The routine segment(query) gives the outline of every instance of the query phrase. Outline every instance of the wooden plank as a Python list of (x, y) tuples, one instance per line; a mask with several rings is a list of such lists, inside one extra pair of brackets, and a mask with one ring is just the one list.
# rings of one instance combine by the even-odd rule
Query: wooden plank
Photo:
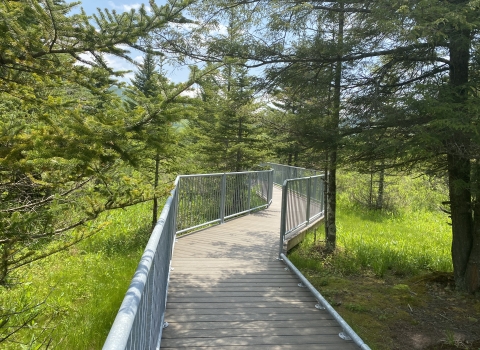
[[(333, 327), (338, 329), (338, 323), (334, 320), (300, 320), (283, 320), (277, 321), (273, 320), (263, 321), (253, 321), (245, 322), (241, 321), (237, 322), (228, 322), (224, 323), (216, 322), (186, 322), (188, 323), (169, 322), (169, 326), (164, 331), (165, 333), (184, 330), (186, 331), (191, 330), (201, 330), (224, 329), (233, 329), (240, 328), (238, 329), (251, 328), (259, 329), (270, 328), (312, 328)], [(249, 330), (245, 330), (247, 333)]]
[(244, 329), (240, 328), (217, 328), (212, 331), (203, 329), (204, 330), (180, 329), (164, 331), (165, 333), (164, 338), (178, 339), (185, 338), (200, 338), (249, 337), (287, 336), (331, 335), (338, 336), (337, 328), (333, 326), (328, 327), (324, 326), (325, 327), (309, 328), (304, 327), (298, 328), (289, 327), (275, 328), (271, 327), (267, 328), (257, 328), (249, 329), (248, 332)]
[(182, 312), (187, 315), (194, 314), (226, 315), (233, 314), (282, 314), (303, 314), (308, 313), (315, 314), (321, 311), (315, 309), (313, 305), (309, 308), (303, 307), (283, 307), (280, 309), (277, 307), (241, 307), (239, 302), (236, 307), (230, 307), (216, 308), (217, 304), (210, 303), (212, 304), (206, 304), (208, 307), (202, 307), (203, 304), (192, 304), (199, 307), (187, 307), (180, 309), (168, 309), (164, 317), (168, 317)]
[[(270, 301), (283, 302), (288, 303), (290, 298), (288, 297), (275, 296), (271, 297), (258, 296), (244, 297), (232, 297), (228, 296), (222, 297), (177, 297), (173, 295), (168, 297), (168, 301), (180, 303), (181, 302), (206, 303), (215, 303), (254, 302), (266, 302)], [(297, 300), (306, 302), (315, 303), (316, 299), (310, 295), (302, 296), (294, 298)]]
[[(255, 345), (255, 350), (321, 350), (340, 350), (359, 349), (349, 342), (344, 344), (330, 344), (326, 345), (318, 344), (302, 344), (300, 348), (299, 345), (281, 344), (283, 345)], [(177, 349), (200, 350), (217, 350), (221, 349), (230, 350), (251, 350), (251, 347), (248, 345), (244, 346), (240, 345), (234, 346), (225, 345), (217, 346), (199, 346), (177, 347), (179, 346), (169, 347), (162, 345), (161, 349)]]
[(249, 296), (253, 296), (260, 295), (266, 297), (274, 297), (278, 295), (284, 295), (292, 297), (296, 296), (300, 296), (311, 295), (308, 290), (304, 290), (292, 289), (288, 290), (277, 288), (279, 289), (272, 289), (268, 291), (260, 289), (254, 289), (254, 287), (250, 287), (249, 289), (244, 288), (243, 290), (235, 290), (231, 288), (227, 289), (228, 290), (216, 288), (216, 290), (206, 288), (202, 290), (195, 289), (191, 290), (182, 290), (170, 291), (173, 296), (178, 297), (193, 297), (202, 296), (217, 297), (230, 296), (234, 297)]
[(329, 334), (320, 336), (314, 335), (290, 336), (258, 336), (228, 337), (206, 338), (176, 338), (178, 339), (164, 338), (162, 341), (162, 348), (175, 346), (179, 347), (206, 346), (210, 346), (214, 345), (219, 346), (224, 346), (241, 345), (246, 346), (269, 345), (277, 345), (281, 344), (290, 345), (317, 344), (329, 345), (330, 344), (337, 344), (341, 342), (346, 346), (342, 349), (347, 349), (349, 343), (342, 340), (336, 335), (327, 335)]
[(299, 319), (306, 320), (317, 320), (321, 319), (326, 320), (330, 320), (334, 318), (327, 313), (310, 314), (305, 313), (291, 314), (263, 314), (259, 313), (251, 314), (229, 314), (217, 315), (187, 314), (180, 311), (174, 315), (171, 315), (172, 321), (177, 322), (219, 322), (262, 321), (294, 321)]
[[(212, 309), (216, 310), (227, 309), (232, 309), (234, 310), (239, 308), (248, 309), (253, 308), (257, 309), (257, 312), (261, 313), (263, 309), (272, 308), (279, 309), (279, 303), (271, 301), (272, 302), (254, 303), (249, 302), (233, 303), (200, 303), (182, 302), (178, 303), (169, 301), (168, 306), (167, 312), (172, 309), (183, 309), (187, 312), (186, 310), (191, 309)], [(300, 310), (309, 310), (313, 309), (317, 311), (319, 310), (314, 309), (314, 304), (294, 300), (282, 305), (282, 310), (288, 310), (292, 308)]]
[[(276, 292), (274, 293), (293, 292), (302, 291), (305, 289), (300, 289), (297, 285), (289, 284), (288, 285), (280, 284), (276, 286), (272, 286), (266, 283), (264, 284), (252, 284), (247, 286), (243, 283), (239, 283), (234, 286), (230, 286), (230, 284), (221, 284), (209, 285), (205, 284), (201, 286), (203, 290), (209, 292), (231, 292), (254, 291), (260, 293), (269, 293)], [(169, 293), (179, 295), (191, 292), (191, 289), (180, 286), (169, 288)]]

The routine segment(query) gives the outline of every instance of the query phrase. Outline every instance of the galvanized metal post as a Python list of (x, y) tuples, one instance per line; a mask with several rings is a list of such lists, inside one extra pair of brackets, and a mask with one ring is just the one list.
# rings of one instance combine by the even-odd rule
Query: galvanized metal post
[(320, 186), (321, 184), (321, 210), (323, 213), (324, 218), (326, 213), (325, 209), (326, 207), (326, 201), (325, 203), (326, 198), (325, 194), (326, 180), (325, 174), (321, 179)]
[(283, 185), (282, 188), (282, 194), (281, 215), (280, 233), (279, 248), (279, 260), (280, 258), (281, 260), (280, 255), (283, 254), (283, 249), (284, 237), (286, 230), (286, 219), (287, 203), (288, 195), (287, 197), (288, 187), (288, 180), (285, 180)]
[(307, 181), (307, 201), (306, 206), (307, 204), (306, 211), (306, 219), (307, 225), (309, 224), (310, 214), (311, 193), (311, 182), (312, 178), (310, 176)]
[(179, 207), (180, 203), (179, 204), (180, 196), (180, 192), (181, 178), (182, 177), (178, 176), (174, 183), (175, 187), (175, 194), (173, 198), (173, 204), (175, 211), (174, 223), (173, 227), (176, 233), (178, 231), (177, 224), (177, 215), (179, 211)]
[(223, 224), (224, 222), (225, 215), (226, 197), (226, 174), (225, 172), (222, 176), (221, 185), (221, 191), (220, 210), (220, 223)]
[(252, 173), (248, 173), (247, 178), (248, 176), (248, 210), (250, 210), (251, 206), (251, 193), (252, 185), (252, 181), (251, 177)]
[(269, 206), (272, 200), (273, 192), (274, 173), (274, 170), (272, 169), (268, 174), (268, 189), (267, 202)]

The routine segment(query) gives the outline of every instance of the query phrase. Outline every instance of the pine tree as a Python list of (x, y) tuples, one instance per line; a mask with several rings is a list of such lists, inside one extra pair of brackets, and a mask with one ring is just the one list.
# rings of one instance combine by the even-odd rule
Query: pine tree
[[(112, 74), (117, 74), (106, 66), (103, 55), (108, 53), (129, 59), (127, 49), (117, 47), (121, 44), (141, 48), (138, 41), (152, 30), (165, 28), (170, 21), (181, 21), (180, 11), (185, 4), (170, 4), (160, 8), (154, 4), (150, 15), (143, 6), (138, 12), (120, 13), (101, 11), (93, 17), (94, 25), (84, 13), (69, 16), (69, 11), (79, 4), (67, 4), (62, 1), (41, 0), (3, 1), (0, 5), (0, 91), (2, 107), (0, 118), (0, 184), (2, 199), (0, 203), (0, 224), (2, 228), (0, 238), (0, 285), (6, 285), (11, 272), (27, 264), (73, 244), (89, 234), (84, 224), (98, 216), (102, 211), (123, 207), (147, 200), (151, 193), (144, 176), (134, 168), (139, 148), (135, 138), (142, 126), (148, 124), (148, 118), (140, 109), (128, 114), (122, 109), (122, 101), (110, 91), (113, 81)], [(64, 243), (45, 245), (61, 236)], [(92, 59), (87, 62), (83, 53), (89, 53)]]
[(196, 120), (191, 123), (195, 129), (198, 140), (197, 147), (205, 160), (205, 164), (208, 170), (217, 171), (240, 171), (249, 170), (258, 165), (263, 159), (267, 150), (263, 132), (260, 126), (260, 116), (263, 112), (255, 101), (251, 87), (251, 81), (242, 67), (232, 64), (227, 64), (216, 72), (198, 81), (200, 88), (203, 105)]

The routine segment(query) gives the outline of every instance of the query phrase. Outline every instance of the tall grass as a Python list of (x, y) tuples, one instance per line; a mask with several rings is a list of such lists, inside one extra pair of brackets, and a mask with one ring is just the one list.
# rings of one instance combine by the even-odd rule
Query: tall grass
[(6, 342), (1, 343), (1, 347), (7, 349), (33, 349), (45, 347), (49, 343), (57, 349), (98, 349), (102, 347), (128, 286), (150, 234), (151, 213), (149, 204), (143, 204), (124, 209), (103, 214), (98, 221), (109, 224), (104, 229), (88, 239), (69, 249), (32, 264), (18, 272), (16, 277), (24, 283), (10, 289), (0, 291), (1, 306), (19, 309), (23, 306), (33, 305), (45, 302), (31, 311), (41, 313), (27, 327)]
[(445, 190), (437, 181), (434, 188), (430, 179), (408, 177), (389, 179), (390, 183), (387, 187), (390, 203), (396, 203), (387, 210), (380, 211), (367, 208), (355, 199), (355, 193), (359, 188), (361, 175), (350, 173), (343, 177), (340, 188), (343, 189), (338, 198), (337, 217), (337, 236), (338, 252), (324, 260), (320, 258), (320, 248), (313, 241), (313, 234), (308, 236), (299, 248), (290, 254), (291, 259), (302, 267), (318, 271), (327, 267), (340, 274), (372, 273), (379, 277), (383, 277), (388, 272), (401, 275), (412, 275), (426, 270), (439, 271), (452, 271), (450, 250), (451, 240), (451, 230), (448, 224), (448, 216), (438, 209), (446, 194)]

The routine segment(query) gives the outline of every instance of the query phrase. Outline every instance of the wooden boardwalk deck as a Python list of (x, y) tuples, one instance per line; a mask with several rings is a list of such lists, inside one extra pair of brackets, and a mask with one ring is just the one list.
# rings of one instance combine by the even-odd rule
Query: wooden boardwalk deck
[(274, 189), (273, 203), (269, 209), (250, 215), (180, 238), (175, 246), (165, 320), (170, 324), (163, 332), (161, 349), (302, 349), (359, 349), (353, 342), (342, 340), (338, 335), (342, 330), (328, 312), (315, 309), (316, 300), (307, 289), (298, 287), (299, 280), (292, 272), (285, 270), (285, 265), (276, 259), (278, 252), (281, 195), (280, 190)]

